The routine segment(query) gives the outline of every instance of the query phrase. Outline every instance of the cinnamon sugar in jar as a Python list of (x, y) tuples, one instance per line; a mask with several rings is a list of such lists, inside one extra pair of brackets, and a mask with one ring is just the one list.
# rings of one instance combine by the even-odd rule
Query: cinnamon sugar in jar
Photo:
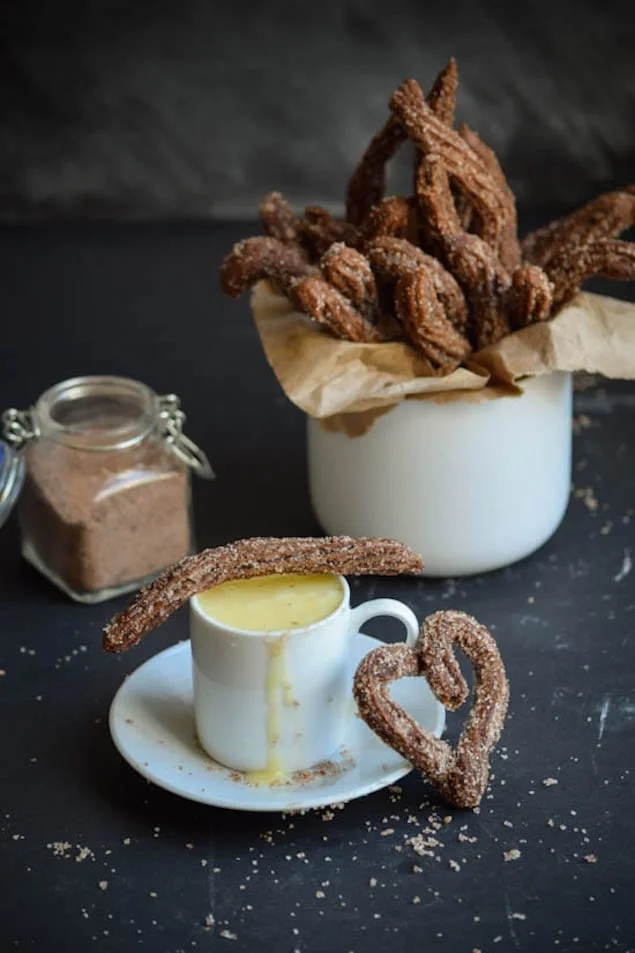
[(190, 498), (190, 471), (206, 477), (213, 475), (205, 455), (181, 433), (184, 419), (176, 396), (160, 397), (140, 382), (118, 377), (84, 377), (62, 382), (44, 393), (30, 411), (7, 411), (4, 416), (5, 439), (22, 453), (26, 472), (18, 504), (24, 557), (74, 600), (96, 603), (137, 588), (151, 580), (159, 571), (191, 552), (193, 545)]

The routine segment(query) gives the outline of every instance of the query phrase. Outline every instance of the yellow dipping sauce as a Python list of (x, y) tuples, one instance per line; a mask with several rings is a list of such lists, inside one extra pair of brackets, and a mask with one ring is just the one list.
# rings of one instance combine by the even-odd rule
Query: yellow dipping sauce
[(338, 576), (328, 574), (299, 575), (289, 574), (258, 577), (252, 579), (227, 582), (199, 594), (197, 598), (200, 609), (213, 620), (236, 629), (262, 632), (287, 631), (307, 626), (324, 619), (337, 609), (343, 598), (343, 589)]

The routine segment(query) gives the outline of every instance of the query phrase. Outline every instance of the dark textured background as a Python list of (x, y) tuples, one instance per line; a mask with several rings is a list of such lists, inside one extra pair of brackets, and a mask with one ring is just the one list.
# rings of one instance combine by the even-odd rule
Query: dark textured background
[(391, 89), (407, 76), (416, 76), (426, 88), (450, 55), (456, 55), (462, 73), (458, 112), (499, 151), (522, 207), (560, 209), (579, 203), (600, 190), (635, 180), (635, 14), (632, 2), (525, 1), (521, 3), (357, 0), (336, 3), (157, 0), (153, 4), (112, 0), (4, 0), (0, 27), (0, 217), (7, 220), (47, 216), (202, 217), (252, 217), (257, 198), (269, 188), (281, 188), (297, 206), (316, 201), (337, 208), (346, 178), (371, 133), (382, 123)]
[[(633, 806), (635, 734), (635, 498), (635, 389), (632, 382), (585, 381), (576, 395), (574, 491), (563, 527), (536, 555), (497, 573), (460, 580), (352, 579), (353, 602), (389, 595), (406, 601), (420, 618), (438, 609), (464, 609), (495, 630), (511, 683), (510, 714), (494, 760), (491, 786), (478, 815), (444, 806), (415, 772), (396, 791), (384, 790), (334, 811), (289, 816), (237, 812), (189, 803), (146, 782), (119, 757), (109, 737), (107, 715), (111, 699), (126, 675), (155, 653), (187, 635), (187, 613), (177, 613), (133, 651), (112, 657), (101, 652), (100, 628), (125, 600), (87, 607), (70, 603), (20, 558), (15, 519), (0, 532), (0, 953), (471, 953), (635, 953), (635, 817)], [(244, 233), (244, 224), (99, 225), (0, 228), (0, 315), (12, 316), (1, 338), (0, 408), (30, 402), (46, 385), (77, 373), (120, 372), (182, 395), (188, 433), (208, 451), (217, 473), (216, 481), (194, 483), (196, 524), (200, 547), (254, 534), (305, 535), (318, 531), (307, 496), (304, 415), (285, 398), (265, 360), (252, 322), (240, 319), (239, 306), (222, 295), (211, 265)], [(438, 832), (436, 858), (417, 855), (405, 841), (427, 826), (433, 807), (451, 820)], [(400, 637), (388, 619), (370, 622), (368, 632), (385, 639)], [(448, 738), (456, 739), (463, 709), (449, 716)], [(635, 298), (635, 285), (619, 285), (618, 293)], [(72, 844), (65, 856), (55, 855), (55, 842)], [(521, 857), (505, 863), (504, 852), (514, 847)], [(80, 845), (91, 853), (78, 864)]]

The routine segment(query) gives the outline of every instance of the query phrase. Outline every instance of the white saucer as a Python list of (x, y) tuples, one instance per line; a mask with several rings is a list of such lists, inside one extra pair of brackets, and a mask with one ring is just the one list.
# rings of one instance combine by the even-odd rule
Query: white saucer
[[(212, 760), (199, 746), (194, 729), (190, 643), (181, 642), (149, 659), (122, 683), (111, 705), (109, 724), (115, 745), (126, 761), (144, 777), (167, 790), (191, 800), (226, 808), (254, 811), (290, 811), (320, 807), (361, 797), (397, 781), (412, 770), (411, 765), (379, 740), (358, 717), (352, 717), (349, 735), (325, 775), (273, 787), (251, 786), (239, 772), (232, 772)], [(445, 727), (445, 710), (423, 678), (402, 679), (393, 688), (394, 698), (424, 727), (440, 737)], [(382, 642), (360, 633), (351, 642), (350, 679), (363, 656)]]

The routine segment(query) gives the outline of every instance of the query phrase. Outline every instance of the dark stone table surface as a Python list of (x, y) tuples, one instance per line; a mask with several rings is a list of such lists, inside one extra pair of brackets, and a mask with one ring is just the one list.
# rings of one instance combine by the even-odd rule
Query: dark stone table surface
[[(353, 587), (355, 601), (372, 591), (402, 597), (420, 615), (446, 607), (464, 608), (492, 627), (500, 642), (512, 686), (510, 715), (493, 763), (492, 785), (479, 812), (450, 810), (415, 773), (398, 785), (337, 809), (291, 816), (243, 814), (187, 802), (146, 782), (121, 760), (106, 727), (109, 704), (123, 677), (164, 646), (186, 637), (186, 616), (181, 612), (130, 654), (114, 657), (101, 653), (100, 628), (123, 601), (90, 607), (71, 604), (19, 558), (15, 519), (0, 533), (0, 949), (74, 953), (144, 950), (177, 953), (204, 950), (340, 953), (372, 951), (626, 951), (635, 949), (633, 776), (635, 732), (634, 444), (635, 390), (631, 384), (579, 381), (576, 402), (574, 491), (565, 521), (553, 539), (534, 556), (501, 572), (457, 581), (372, 580)], [(238, 235), (237, 226), (61, 227), (0, 231), (2, 258), (0, 407), (28, 405), (46, 386), (75, 374), (115, 372), (141, 378), (162, 392), (174, 390), (182, 396), (191, 435), (207, 449), (219, 476), (213, 484), (197, 484), (195, 504), (199, 543), (210, 546), (243, 535), (317, 533), (306, 492), (303, 416), (284, 398), (262, 355), (245, 303), (226, 302), (216, 288), (220, 255)], [(409, 838), (438, 825), (430, 856), (417, 854)], [(388, 622), (375, 622), (368, 630), (390, 640), (398, 635)], [(461, 714), (449, 718), (449, 738), (456, 737)]]

